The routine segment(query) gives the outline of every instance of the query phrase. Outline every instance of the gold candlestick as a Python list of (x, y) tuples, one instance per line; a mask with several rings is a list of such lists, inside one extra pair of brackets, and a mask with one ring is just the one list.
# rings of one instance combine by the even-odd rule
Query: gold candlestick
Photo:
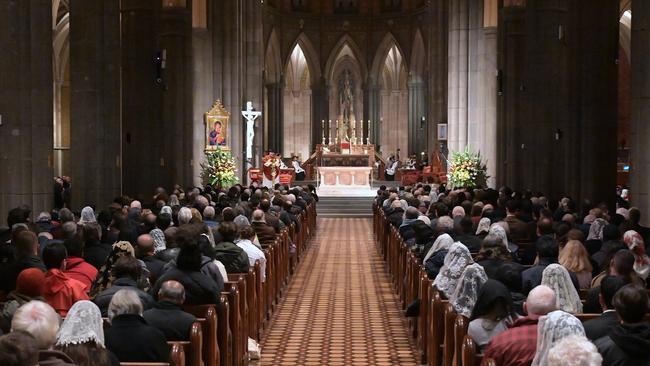
[(362, 146), (363, 144), (364, 139), (363, 135), (364, 133), (363, 126), (363, 120), (360, 120), (360, 141)]
[(330, 144), (332, 143), (331, 134), (331, 120), (332, 119), (328, 120), (328, 143)]
[(368, 133), (367, 136), (367, 144), (369, 145), (371, 144), (370, 139), (370, 135), (372, 134), (371, 129), (371, 122), (369, 119), (367, 122)]

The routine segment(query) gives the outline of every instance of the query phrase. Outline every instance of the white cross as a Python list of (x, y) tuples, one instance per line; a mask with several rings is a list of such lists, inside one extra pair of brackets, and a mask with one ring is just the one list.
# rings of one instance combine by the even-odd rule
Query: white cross
[(253, 111), (252, 101), (248, 101), (246, 105), (246, 110), (242, 111), (242, 116), (246, 119), (247, 123), (247, 130), (246, 153), (246, 158), (249, 164), (252, 164), (252, 150), (254, 135), (254, 127), (255, 119), (263, 114), (259, 111)]

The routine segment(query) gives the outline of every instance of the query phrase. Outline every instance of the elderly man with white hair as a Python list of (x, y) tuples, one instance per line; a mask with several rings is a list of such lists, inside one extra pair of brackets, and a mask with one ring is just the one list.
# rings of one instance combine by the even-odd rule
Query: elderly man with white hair
[(517, 319), (507, 330), (494, 337), (488, 345), (484, 353), (486, 358), (493, 358), (497, 365), (503, 366), (526, 365), (530, 365), (535, 357), (537, 348), (538, 321), (540, 317), (545, 315), (557, 309), (556, 295), (552, 289), (546, 286), (540, 285), (531, 290), (523, 306), (524, 310), (528, 315)]
[(190, 208), (186, 207), (183, 207), (179, 210), (178, 215), (178, 220), (179, 226), (181, 226), (190, 223), (190, 222), (192, 218), (192, 213)]
[(169, 348), (164, 334), (158, 329), (147, 324), (143, 317), (143, 306), (137, 293), (130, 289), (123, 289), (114, 294), (108, 308), (108, 315), (111, 326), (105, 333), (105, 342), (106, 348), (115, 354), (120, 362), (169, 362)]

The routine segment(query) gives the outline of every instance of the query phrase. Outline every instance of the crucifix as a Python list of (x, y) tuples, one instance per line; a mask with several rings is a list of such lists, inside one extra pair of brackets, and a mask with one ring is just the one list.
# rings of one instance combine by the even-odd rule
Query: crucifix
[(254, 135), (254, 127), (255, 121), (257, 117), (261, 116), (261, 112), (253, 110), (252, 102), (248, 101), (246, 105), (246, 110), (242, 111), (242, 116), (246, 119), (247, 123), (246, 157), (246, 159), (249, 165), (252, 166), (252, 150)]

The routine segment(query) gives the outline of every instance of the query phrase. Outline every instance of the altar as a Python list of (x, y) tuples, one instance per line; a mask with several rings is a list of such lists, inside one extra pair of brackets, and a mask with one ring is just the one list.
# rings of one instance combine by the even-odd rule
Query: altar
[(349, 196), (364, 197), (372, 197), (375, 193), (371, 187), (371, 183), (372, 167), (334, 166), (322, 166), (318, 168), (319, 184), (317, 192), (320, 196), (341, 197)]

